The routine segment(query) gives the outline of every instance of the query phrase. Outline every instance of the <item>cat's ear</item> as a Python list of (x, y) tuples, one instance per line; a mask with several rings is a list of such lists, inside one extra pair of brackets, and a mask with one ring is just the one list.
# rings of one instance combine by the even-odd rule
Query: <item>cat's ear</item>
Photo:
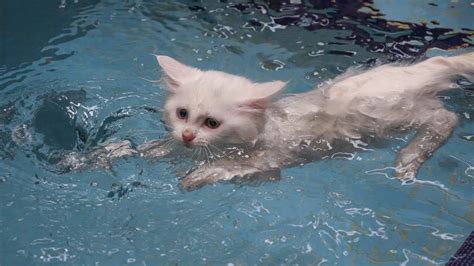
[(287, 82), (279, 81), (273, 81), (271, 82), (259, 83), (254, 86), (249, 99), (239, 104), (239, 107), (250, 110), (261, 110), (265, 109), (268, 104), (271, 100), (271, 98), (284, 88), (287, 84)]
[(276, 80), (278, 81), (274, 81), (262, 83), (258, 83), (255, 89), (255, 97), (258, 98), (270, 98), (276, 94), (284, 88), (287, 84), (287, 82)]
[(165, 81), (168, 86), (168, 88), (171, 92), (175, 92), (181, 84), (181, 81), (199, 72), (197, 68), (190, 67), (183, 64), (179, 62), (168, 56), (156, 55), (159, 64), (165, 73)]

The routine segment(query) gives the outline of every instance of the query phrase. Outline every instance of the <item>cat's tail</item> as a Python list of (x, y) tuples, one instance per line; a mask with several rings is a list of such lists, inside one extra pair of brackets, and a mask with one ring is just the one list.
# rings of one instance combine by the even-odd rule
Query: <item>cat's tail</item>
[(459, 55), (450, 57), (434, 57), (429, 59), (425, 61), (420, 64), (422, 68), (433, 70), (435, 75), (440, 79), (445, 81), (451, 80), (457, 76), (461, 76), (465, 78), (471, 82), (474, 82), (474, 52), (470, 52), (463, 54)]
[(411, 73), (416, 73), (416, 78), (411, 84), (417, 84), (413, 86), (419, 93), (420, 91), (424, 94), (431, 94), (435, 95), (439, 92), (452, 89), (453, 87), (448, 85), (457, 77), (461, 76), (474, 83), (474, 52), (471, 52), (450, 57), (444, 57), (440, 56), (434, 57), (412, 66), (408, 68), (415, 70)]
[(467, 79), (471, 82), (474, 82), (474, 52), (471, 52), (460, 55), (458, 55), (453, 57), (449, 57), (447, 58), (448, 64), (452, 69), (452, 75), (458, 75), (462, 76)]

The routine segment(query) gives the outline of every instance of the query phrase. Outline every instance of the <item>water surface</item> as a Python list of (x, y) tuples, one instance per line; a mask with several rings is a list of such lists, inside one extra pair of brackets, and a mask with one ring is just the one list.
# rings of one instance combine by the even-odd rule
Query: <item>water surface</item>
[(304, 92), (354, 66), (402, 60), (408, 62), (436, 55), (449, 55), (472, 49), (474, 22), (472, 16), (473, 7), (469, 1), (350, 1), (346, 4), (335, 4), (330, 1), (111, 1), (30, 1), (26, 4), (8, 0), (3, 3), (6, 24), (0, 47), (0, 263), (7, 265), (59, 263), (111, 265), (122, 264), (324, 264), (357, 265), (388, 264), (441, 264), (446, 262), (472, 230), (474, 222), (474, 123), (474, 85), (462, 79), (452, 86), (458, 87), (442, 97), (449, 109), (457, 113), (460, 122), (451, 138), (420, 170), (417, 183), (402, 184), (389, 175), (396, 153), (412, 135), (399, 136), (370, 151), (359, 150), (350, 154), (335, 154), (332, 159), (284, 170), (282, 181), (255, 185), (217, 184), (187, 194), (178, 187), (178, 178), (184, 175), (190, 165), (179, 160), (169, 159), (151, 163), (139, 158), (128, 158), (114, 163), (112, 170), (94, 169), (59, 174), (55, 165), (65, 151), (84, 152), (102, 143), (128, 139), (137, 144), (164, 136), (164, 127), (160, 121), (161, 109), (166, 93), (155, 81), (161, 78), (160, 70), (152, 54), (165, 54), (191, 65), (205, 69), (217, 69), (262, 81), (277, 79), (291, 80), (287, 93)]

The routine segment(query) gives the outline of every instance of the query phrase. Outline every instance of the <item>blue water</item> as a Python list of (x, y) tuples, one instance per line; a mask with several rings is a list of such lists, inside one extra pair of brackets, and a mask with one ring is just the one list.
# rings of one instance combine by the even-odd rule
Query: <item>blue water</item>
[(0, 3), (4, 20), (0, 49), (0, 265), (37, 265), (42, 264), (109, 265), (216, 264), (241, 265), (252, 264), (393, 265), (406, 263), (410, 265), (445, 263), (474, 228), (474, 85), (462, 80), (453, 85), (459, 88), (443, 95), (446, 105), (458, 115), (460, 123), (447, 143), (421, 168), (417, 182), (402, 184), (389, 175), (396, 153), (412, 135), (403, 135), (382, 143), (372, 150), (338, 155), (334, 158), (284, 170), (282, 181), (257, 184), (220, 183), (191, 192), (180, 190), (178, 180), (191, 166), (186, 160), (172, 158), (152, 163), (139, 158), (128, 158), (115, 162), (111, 171), (93, 168), (65, 173), (58, 173), (56, 163), (64, 152), (84, 152), (102, 143), (128, 139), (137, 144), (164, 136), (159, 112), (167, 93), (155, 81), (161, 78), (160, 69), (152, 54), (165, 54), (191, 65), (207, 69), (217, 69), (245, 76), (260, 81), (279, 79), (291, 81), (287, 93), (307, 91), (316, 84), (336, 76), (351, 66), (372, 64), (377, 59), (387, 61), (403, 60), (410, 61), (426, 56), (447, 55), (472, 49), (474, 24), (471, 1), (376, 1), (369, 3), (334, 4), (329, 1), (259, 1), (127, 1), (95, 0), (21, 1), (7, 0)]

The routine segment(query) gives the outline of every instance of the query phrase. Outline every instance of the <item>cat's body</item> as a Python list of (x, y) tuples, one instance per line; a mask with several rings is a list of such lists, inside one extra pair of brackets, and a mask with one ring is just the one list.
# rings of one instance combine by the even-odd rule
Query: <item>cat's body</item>
[(445, 109), (441, 101), (435, 97), (437, 92), (449, 89), (449, 82), (455, 75), (463, 75), (469, 78), (474, 71), (474, 53), (464, 55), (450, 58), (436, 57), (411, 66), (401, 66), (385, 65), (360, 73), (349, 72), (332, 82), (312, 91), (287, 97), (270, 104), (264, 109), (265, 125), (257, 137), (253, 151), (246, 159), (231, 160), (222, 159), (195, 171), (181, 182), (185, 188), (191, 188), (220, 180), (229, 180), (235, 177), (256, 174), (323, 158), (337, 153), (340, 142), (364, 143), (362, 140), (372, 137), (385, 137), (396, 131), (418, 128), (416, 137), (400, 152), (396, 163), (398, 176), (402, 178), (414, 178), (420, 165), (439, 147), (450, 134), (458, 121), (455, 114)]
[[(350, 71), (312, 91), (282, 98), (272, 102), (271, 98), (287, 84), (283, 82), (254, 83), (247, 79), (217, 71), (202, 71), (182, 64), (166, 56), (156, 57), (165, 72), (165, 81), (170, 94), (165, 106), (164, 120), (174, 137), (192, 149), (214, 147), (220, 150), (233, 146), (246, 146), (245, 154), (230, 158), (224, 157), (199, 167), (180, 182), (184, 188), (191, 189), (221, 180), (230, 180), (236, 177), (252, 177), (270, 172), (269, 177), (276, 177), (275, 173), (281, 168), (329, 157), (339, 152), (339, 147), (345, 143), (353, 146), (362, 145), (369, 139), (389, 136), (394, 132), (415, 128), (418, 134), (398, 153), (396, 165), (397, 175), (401, 178), (414, 178), (420, 166), (450, 135), (457, 122), (456, 115), (446, 109), (436, 95), (440, 91), (449, 89), (450, 80), (458, 74), (472, 80), (474, 72), (474, 52), (454, 57), (436, 57), (410, 66), (383, 65), (364, 72)], [(138, 147), (138, 152), (147, 157), (161, 156), (170, 153), (158, 141)]]

